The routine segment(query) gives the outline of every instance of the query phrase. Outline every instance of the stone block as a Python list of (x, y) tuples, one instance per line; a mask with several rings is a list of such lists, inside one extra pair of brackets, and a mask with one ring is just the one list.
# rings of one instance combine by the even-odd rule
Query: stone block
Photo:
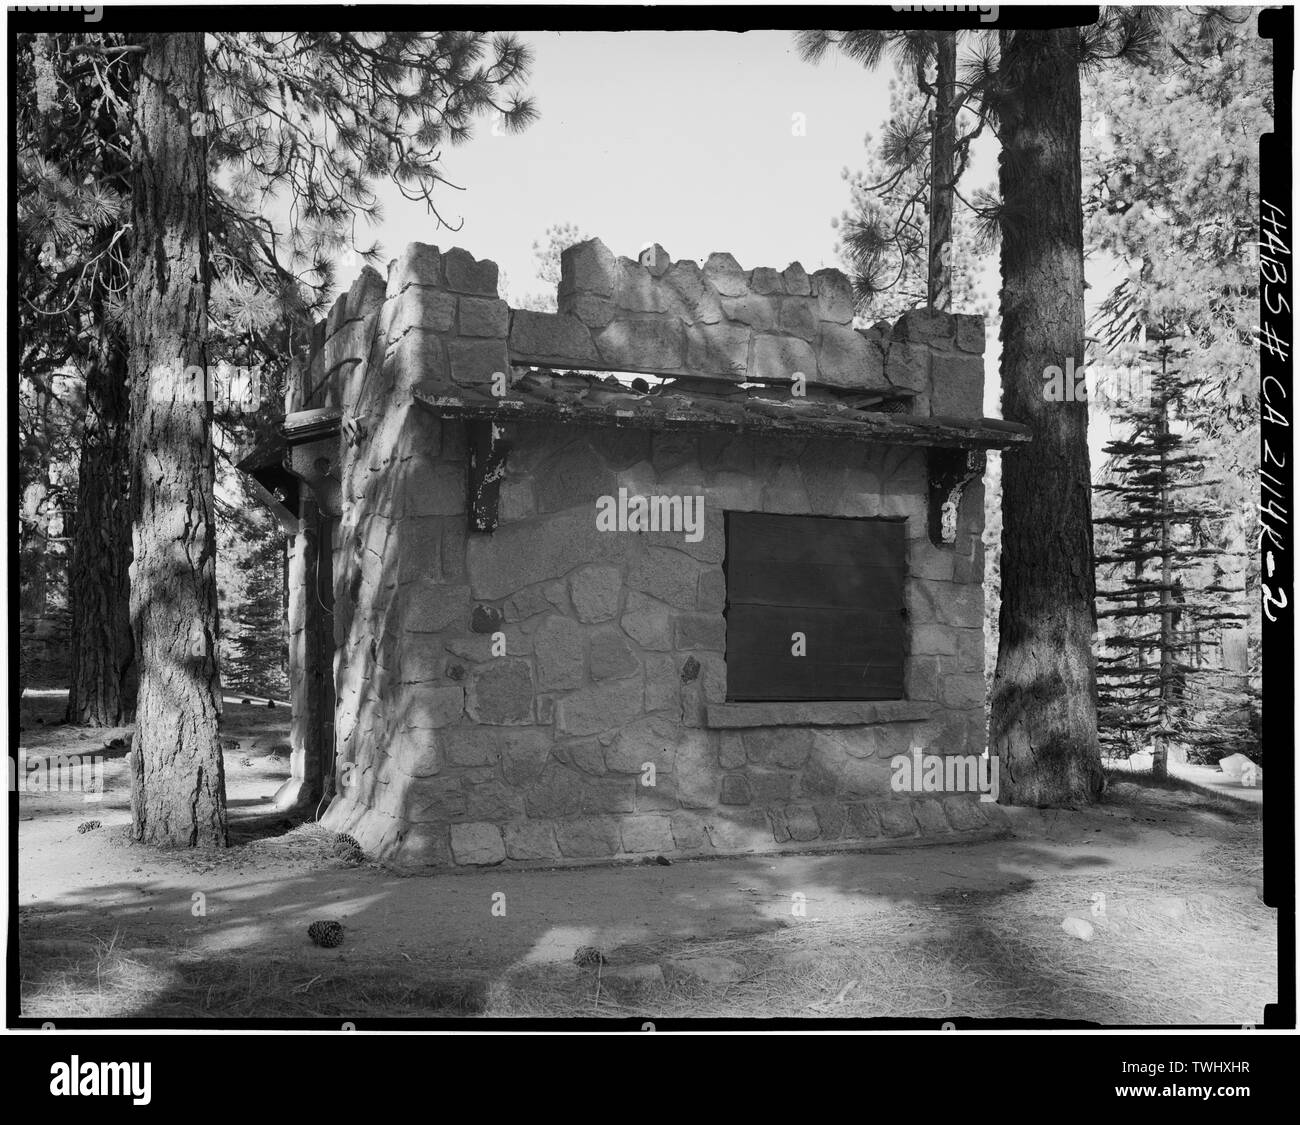
[(617, 272), (617, 258), (599, 239), (593, 239), (565, 248), (561, 252), (561, 277), (559, 289), (561, 296), (574, 291), (583, 291), (606, 297), (613, 297)]
[(609, 681), (575, 692), (557, 702), (555, 715), (557, 728), (560, 732), (574, 736), (589, 735), (617, 728), (627, 723), (641, 712), (644, 701), (644, 688), (640, 676), (626, 679)]
[(696, 609), (711, 614), (721, 614), (726, 604), (726, 586), (725, 575), (721, 569), (706, 570), (698, 576)]
[(983, 706), (985, 694), (985, 681), (982, 673), (962, 673), (946, 675), (941, 679), (939, 701), (946, 707), (957, 709), (976, 708)]
[[(682, 739), (682, 733), (675, 722), (664, 717), (648, 716), (623, 726), (605, 751), (604, 761), (607, 769), (615, 773), (640, 774), (648, 762), (653, 764), (657, 781), (659, 775), (672, 773), (675, 765), (677, 743)], [(692, 734), (691, 738), (702, 737)]]
[(912, 801), (914, 815), (923, 835), (941, 835), (950, 833), (952, 830), (945, 816), (942, 802), (938, 799), (920, 798)]
[(579, 687), (584, 681), (585, 656), (583, 631), (579, 625), (566, 617), (555, 615), (548, 617), (536, 633), (534, 640), (539, 688), (546, 690), (558, 690)]
[(717, 375), (742, 378), (748, 370), (752, 331), (747, 325), (720, 323), (691, 324), (686, 331), (687, 349), (686, 369), (693, 375)]
[(758, 331), (767, 331), (775, 328), (777, 321), (777, 303), (774, 299), (748, 292), (738, 297), (721, 297), (720, 302), (724, 316), (733, 323), (745, 324)]
[(522, 660), (502, 660), (479, 671), (471, 678), (466, 700), (466, 711), (474, 721), (496, 725), (513, 724), (526, 724), (532, 722), (533, 686), (530, 665)]
[(446, 685), (428, 685), (416, 690), (408, 690), (405, 720), (408, 726), (420, 730), (440, 729), (451, 725), (459, 720), (464, 710), (464, 689), (456, 684)]
[(899, 838), (916, 835), (919, 830), (912, 807), (912, 802), (900, 799), (887, 799), (873, 802), (872, 806), (881, 826), (883, 835), (892, 838)]
[[(448, 516), (464, 516), (466, 509), (466, 472), (459, 466), (430, 462), (422, 458), (417, 458), (403, 481), (404, 517)], [(400, 526), (397, 532), (405, 538), (406, 527)], [(432, 551), (433, 557), (437, 559), (437, 551)]]
[(536, 502), (531, 478), (508, 480), (502, 483), (499, 499), (498, 515), (501, 522), (527, 519), (536, 514)]
[[(545, 364), (550, 363), (582, 365), (598, 363), (600, 358), (589, 332), (590, 320), (575, 315), (555, 314), (525, 310), (513, 310), (510, 321), (509, 336), (510, 354), (517, 362)], [(608, 316), (601, 326), (608, 323)]]
[(467, 542), (468, 568), (475, 598), (490, 601), (509, 598), (525, 588), (547, 580), (561, 578), (577, 567), (594, 563), (622, 561), (637, 543), (637, 536), (603, 532), (597, 529), (593, 511), (586, 506), (552, 516), (541, 529), (531, 524), (501, 526), (491, 535), (472, 535)]
[(944, 348), (954, 339), (956, 328), (956, 318), (951, 314), (923, 308), (907, 310), (898, 320), (893, 327), (892, 336), (894, 340), (906, 340)]
[(791, 772), (777, 772), (759, 769), (751, 769), (747, 775), (755, 804), (762, 805), (784, 804), (793, 797), (797, 775)]
[[(807, 341), (814, 342), (818, 340), (820, 325), (815, 304), (812, 300), (793, 297), (787, 297), (780, 306), (779, 323), (780, 331)], [(811, 376), (815, 368), (806, 373)]]
[(827, 268), (819, 270), (812, 274), (810, 280), (812, 292), (816, 296), (819, 320), (846, 326), (850, 324), (853, 316), (854, 302), (851, 284), (846, 276), (839, 270)]
[(490, 778), (479, 782), (467, 782), (463, 789), (466, 799), (466, 815), (478, 821), (499, 823), (523, 815), (523, 796), (515, 789), (494, 778)]
[(618, 258), (614, 302), (619, 308), (635, 313), (664, 313), (666, 309), (665, 295), (651, 272), (639, 263), (627, 258)]
[(745, 750), (749, 760), (757, 765), (774, 766), (786, 769), (799, 769), (805, 764), (813, 747), (814, 732), (805, 728), (789, 727), (791, 728), (753, 729), (745, 731), (743, 737)]
[(667, 651), (673, 647), (673, 632), (672, 617), (668, 608), (634, 592), (628, 598), (628, 610), (621, 619), (621, 627), (642, 648), (655, 651)]
[(817, 358), (810, 344), (793, 336), (761, 335), (754, 339), (753, 360), (748, 376), (754, 381), (780, 383), (790, 383), (801, 373), (807, 381), (815, 381), (818, 376)]
[(675, 656), (658, 653), (648, 653), (645, 657), (645, 708), (646, 712), (669, 711), (681, 714), (681, 682)]
[(733, 256), (727, 253), (715, 252), (710, 255), (703, 268), (704, 277), (720, 296), (727, 297), (741, 297), (749, 291), (749, 283), (746, 274)]
[(844, 835), (849, 838), (858, 839), (878, 837), (881, 833), (881, 825), (874, 807), (870, 802), (845, 805), (846, 819)]
[(947, 626), (937, 625), (915, 625), (912, 631), (912, 652), (914, 656), (925, 655), (955, 655), (957, 639), (953, 629)]
[[(603, 460), (590, 446), (584, 442), (569, 446), (544, 462), (533, 474), (533, 491), (539, 511), (547, 513), (568, 509), (587, 503), (594, 505), (603, 496), (613, 496), (617, 487), (617, 479), (614, 473), (606, 467)], [(534, 534), (543, 536), (549, 533), (544, 527)], [(595, 522), (594, 510), (591, 519)]]
[(450, 841), (452, 855), (458, 865), (488, 866), (501, 863), (506, 857), (501, 830), (496, 824), (478, 822), (451, 824)]
[(514, 824), (509, 824), (504, 827), (504, 844), (508, 857), (515, 860), (547, 860), (559, 858), (560, 853), (555, 837), (554, 826), (548, 822), (526, 821)]
[[(617, 311), (613, 300), (586, 292), (576, 291), (566, 295), (562, 294), (559, 299), (558, 310), (561, 315), (574, 317), (590, 330), (594, 331), (605, 327), (613, 318)], [(587, 343), (583, 348), (594, 348), (589, 337)]]
[(608, 566), (588, 566), (574, 572), (569, 579), (570, 598), (579, 620), (585, 623), (607, 621), (617, 615), (622, 594), (622, 574), (617, 568)]
[(893, 339), (884, 355), (884, 373), (890, 385), (896, 388), (928, 394), (930, 387), (930, 353), (925, 344)]
[(707, 733), (696, 730), (684, 730), (675, 748), (675, 778), (679, 802), (683, 808), (701, 809), (714, 807), (717, 803), (721, 772), (718, 766), (715, 753), (711, 753)]
[(787, 840), (795, 842), (807, 842), (819, 839), (821, 828), (814, 808), (794, 806), (779, 810), (772, 810), (772, 820), (775, 839), (780, 840)]
[(452, 380), (459, 385), (490, 389), (494, 382), (494, 376), (507, 374), (511, 368), (505, 340), (452, 339), (446, 342)]
[(540, 777), (525, 791), (525, 806), (528, 815), (533, 818), (565, 817), (579, 813), (583, 806), (586, 779), (582, 773), (560, 764), (552, 764), (545, 767)]
[(631, 589), (648, 594), (681, 610), (690, 611), (695, 607), (699, 578), (705, 567), (682, 551), (667, 548), (650, 546), (638, 557), (629, 570), (628, 584)]
[(417, 242), (408, 244), (399, 257), (390, 264), (388, 273), (387, 294), (391, 297), (411, 285), (431, 287), (442, 287), (441, 255), (438, 247)]
[(445, 333), (451, 330), (456, 310), (456, 297), (440, 288), (428, 288), (417, 285), (410, 285), (393, 294), (384, 302), (379, 321), (379, 329), (385, 342), (391, 347), (403, 334), (416, 329), (432, 333)]
[(794, 262), (787, 266), (782, 275), (784, 289), (787, 294), (801, 296), (811, 294), (811, 286), (809, 276), (799, 262)]
[(844, 832), (847, 822), (847, 806), (837, 801), (828, 801), (815, 804), (814, 809), (818, 824), (820, 838), (826, 840), (838, 840)]
[(954, 318), (956, 322), (956, 340), (957, 346), (960, 350), (981, 355), (985, 352), (986, 344), (986, 333), (983, 317), (975, 315), (963, 314), (957, 314)]
[(507, 336), (510, 322), (509, 309), (504, 300), (472, 297), (462, 297), (459, 301), (458, 329), (461, 336), (500, 338)]
[(738, 769), (745, 766), (747, 759), (742, 734), (738, 731), (720, 731), (719, 736), (719, 746), (718, 757), (720, 766), (727, 770)]
[(673, 303), (680, 305), (683, 309), (692, 310), (702, 298), (704, 291), (703, 277), (699, 266), (691, 259), (674, 262), (665, 275), (664, 286), (667, 292), (674, 298)]
[(906, 697), (910, 700), (933, 702), (939, 699), (939, 668), (937, 658), (913, 655), (906, 663), (904, 678)]
[(592, 631), (589, 638), (589, 670), (592, 681), (622, 679), (639, 673), (641, 666), (627, 639), (616, 627), (606, 626)]
[(449, 368), (444, 342), (440, 335), (420, 329), (412, 329), (403, 335), (389, 347), (384, 357), (383, 377), (386, 384), (398, 390), (408, 389), (424, 381), (444, 381), (448, 378)]
[(409, 824), (391, 860), (396, 867), (446, 867), (454, 863), (449, 841), (449, 832), (444, 828)]
[(720, 652), (726, 652), (726, 621), (720, 613), (695, 613), (678, 615), (675, 619), (675, 647), (679, 650), (706, 650)]
[(709, 838), (702, 820), (695, 814), (683, 812), (674, 812), (669, 817), (675, 850), (686, 852), (694, 852), (706, 849), (709, 845)]
[(985, 828), (988, 824), (980, 809), (979, 797), (949, 796), (942, 799), (943, 808), (949, 823), (956, 831), (967, 831)]
[(621, 838), (623, 851), (629, 853), (645, 853), (664, 854), (674, 850), (674, 841), (670, 818), (666, 815), (647, 814), (629, 816), (621, 819)]
[(970, 355), (936, 354), (931, 357), (931, 414), (936, 417), (979, 418), (983, 416), (984, 373), (982, 357)]
[(607, 858), (618, 853), (621, 843), (621, 835), (618, 820), (612, 817), (585, 817), (558, 823), (555, 828), (557, 842), (562, 855), (568, 858)]
[(738, 806), (751, 804), (752, 794), (748, 778), (742, 773), (730, 773), (724, 775), (722, 779), (720, 798), (720, 804)]
[(646, 784), (651, 779), (649, 775), (643, 775), (637, 778), (633, 787), (635, 808), (638, 813), (654, 811), (670, 811), (677, 808), (676, 784), (672, 776), (667, 774), (656, 774), (653, 778), (654, 784)]
[(884, 375), (882, 356), (853, 328), (833, 324), (822, 324), (818, 356), (818, 379), (823, 383), (839, 387), (887, 390), (890, 386)]
[(648, 271), (652, 277), (659, 278), (671, 267), (671, 259), (667, 251), (657, 242), (641, 250), (638, 255), (638, 263)]
[(738, 809), (734, 810), (717, 810), (708, 817), (706, 827), (708, 838), (713, 847), (721, 852), (736, 853), (765, 850), (770, 848), (773, 841), (772, 827), (764, 811), (757, 809)]
[(685, 346), (684, 330), (681, 322), (650, 318), (646, 319), (615, 319), (595, 336), (595, 343), (602, 363), (613, 369), (674, 373), (682, 369)]
[(447, 288), (459, 294), (497, 297), (498, 269), (496, 264), (488, 260), (477, 260), (468, 252), (459, 248), (453, 248), (444, 253), (442, 260), (444, 280)]

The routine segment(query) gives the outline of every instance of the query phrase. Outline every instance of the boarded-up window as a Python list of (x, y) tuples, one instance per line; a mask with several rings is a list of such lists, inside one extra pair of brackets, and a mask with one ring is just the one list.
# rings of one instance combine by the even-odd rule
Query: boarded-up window
[(882, 700), (903, 698), (903, 671), (906, 652), (904, 590), (906, 538), (903, 520), (825, 518), (728, 512), (725, 572), (727, 585), (727, 696), (732, 701), (785, 700)]

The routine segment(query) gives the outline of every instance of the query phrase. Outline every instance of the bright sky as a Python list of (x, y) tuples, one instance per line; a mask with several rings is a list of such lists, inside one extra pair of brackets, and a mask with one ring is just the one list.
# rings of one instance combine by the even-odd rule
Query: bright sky
[[(541, 119), (523, 134), (494, 136), (485, 119), (470, 143), (444, 152), (445, 175), (466, 191), (444, 191), (440, 205), (448, 222), (464, 219), (460, 232), (439, 231), (420, 205), (408, 203), (394, 190), (383, 196), (386, 214), (377, 234), (390, 258), (409, 240), (459, 246), (496, 262), (507, 275), (512, 297), (540, 290), (531, 248), (550, 225), (567, 221), (600, 238), (617, 254), (634, 257), (646, 242), (660, 242), (674, 259), (707, 257), (713, 251), (730, 251), (746, 269), (799, 261), (809, 270), (836, 265), (830, 219), (845, 207), (849, 194), (840, 169), (863, 164), (865, 132), (878, 129), (887, 112), (888, 69), (874, 72), (834, 55), (815, 67), (798, 59), (790, 31), (731, 32), (524, 33), (536, 56), (529, 87), (540, 109)], [(805, 135), (795, 135), (796, 114), (804, 114)]]

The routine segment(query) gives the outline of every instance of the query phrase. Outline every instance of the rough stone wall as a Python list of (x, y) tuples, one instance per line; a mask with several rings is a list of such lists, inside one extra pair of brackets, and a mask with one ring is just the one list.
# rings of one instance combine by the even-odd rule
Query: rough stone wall
[(496, 266), (455, 249), (442, 256), (436, 248), (413, 243), (391, 269), (387, 294), (377, 273), (369, 269), (335, 306), (314, 343), (302, 406), (341, 405), (359, 374), (357, 360), (373, 327), (365, 312), (383, 298), (381, 331), (387, 342), (387, 362), (415, 373), (439, 351), (440, 370), (458, 386), (487, 386), (493, 372), (509, 370), (507, 364), (557, 366), (742, 382), (789, 383), (802, 374), (807, 384), (846, 392), (912, 395), (911, 414), (970, 419), (982, 416), (984, 331), (981, 317), (917, 312), (864, 329), (852, 328), (852, 301), (849, 281), (839, 270), (822, 269), (809, 276), (798, 262), (781, 271), (762, 267), (745, 271), (730, 254), (713, 253), (702, 268), (691, 259), (672, 263), (657, 244), (638, 261), (616, 257), (597, 239), (564, 250), (557, 314), (511, 309), (496, 296)]
[[(983, 490), (974, 485), (961, 505), (956, 547), (935, 547), (928, 538), (925, 450), (844, 442), (645, 432), (565, 425), (514, 424), (496, 531), (467, 534), (465, 427), (413, 402), (411, 388), (425, 380), (482, 386), (519, 358), (511, 325), (521, 316), (496, 298), (496, 267), (460, 252), (413, 245), (383, 279), (368, 270), (336, 305), (314, 345), (300, 402), (344, 409), (340, 473), (344, 508), (334, 552), (338, 792), (324, 823), (355, 835), (367, 851), (398, 865), (584, 862), (650, 854), (691, 855), (870, 842), (987, 829), (996, 809), (967, 797), (914, 799), (891, 792), (889, 759), (916, 744), (938, 754), (978, 754), (983, 748)], [(771, 703), (759, 726), (709, 727), (708, 708), (725, 700), (724, 514), (725, 510), (907, 519), (909, 642), (905, 705), (881, 704), (877, 722), (831, 722), (808, 705)], [(706, 534), (698, 544), (677, 534), (597, 531), (595, 500), (624, 488), (638, 494), (704, 495)], [(925, 406), (940, 397), (930, 373), (980, 358), (962, 317), (901, 320), (891, 335), (926, 373)]]

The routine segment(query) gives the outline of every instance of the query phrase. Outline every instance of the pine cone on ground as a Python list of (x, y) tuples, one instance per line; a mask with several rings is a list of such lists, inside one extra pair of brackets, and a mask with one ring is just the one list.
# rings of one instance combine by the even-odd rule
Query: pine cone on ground
[(310, 924), (308, 928), (308, 935), (312, 942), (318, 946), (326, 948), (335, 948), (343, 943), (343, 927), (339, 922), (331, 920), (319, 920)]

